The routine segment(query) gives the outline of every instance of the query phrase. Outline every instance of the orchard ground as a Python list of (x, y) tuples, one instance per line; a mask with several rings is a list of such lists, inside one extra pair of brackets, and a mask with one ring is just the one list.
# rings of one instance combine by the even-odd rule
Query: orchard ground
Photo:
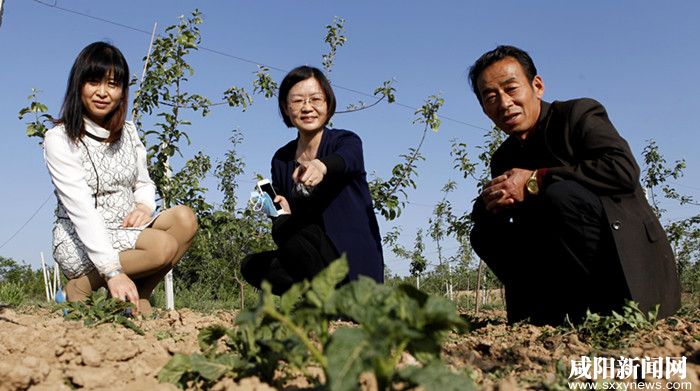
[[(59, 312), (44, 306), (24, 306), (17, 308), (0, 308), (0, 390), (68, 390), (76, 388), (122, 390), (176, 390), (176, 385), (158, 383), (157, 374), (174, 353), (198, 353), (197, 335), (202, 328), (215, 324), (233, 325), (236, 311), (220, 311), (208, 314), (185, 309), (170, 311), (157, 311), (154, 319), (135, 321), (146, 333), (142, 336), (119, 325), (105, 324), (92, 328), (84, 327), (82, 322), (65, 321)], [(470, 330), (451, 334), (443, 347), (443, 360), (457, 371), (463, 371), (472, 377), (478, 389), (497, 390), (542, 389), (568, 389), (572, 360), (579, 361), (582, 356), (615, 358), (626, 357), (686, 357), (685, 379), (673, 379), (685, 389), (700, 390), (700, 309), (696, 308), (685, 308), (679, 315), (658, 322), (650, 329), (635, 333), (615, 347), (603, 348), (589, 341), (571, 327), (538, 327), (526, 324), (506, 325), (503, 310), (485, 310), (478, 316), (463, 314), (470, 324)], [(311, 386), (304, 377), (271, 385), (265, 384), (255, 377), (235, 381), (229, 378), (221, 379), (212, 390), (233, 390), (304, 389)], [(399, 366), (416, 362), (411, 356), (405, 356)], [(365, 383), (364, 389), (372, 389), (371, 381)], [(335, 327), (347, 326), (343, 321)]]

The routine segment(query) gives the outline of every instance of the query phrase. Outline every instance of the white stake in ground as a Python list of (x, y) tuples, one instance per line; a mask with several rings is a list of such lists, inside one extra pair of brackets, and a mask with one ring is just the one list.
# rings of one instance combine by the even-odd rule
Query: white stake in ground
[(46, 269), (46, 266), (44, 258), (43, 252), (40, 252), (41, 263), (42, 269), (42, 273), (44, 281), (45, 286), (45, 290), (47, 302), (50, 302), (51, 300), (50, 296), (48, 273)]

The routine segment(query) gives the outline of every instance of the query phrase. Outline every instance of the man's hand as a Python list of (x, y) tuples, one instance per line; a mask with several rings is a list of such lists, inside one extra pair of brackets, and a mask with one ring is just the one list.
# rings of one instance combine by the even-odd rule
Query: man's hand
[(327, 169), (324, 163), (317, 159), (306, 162), (300, 162), (298, 167), (293, 171), (292, 177), (295, 183), (301, 183), (308, 187), (316, 186), (322, 182), (327, 172)]
[(135, 208), (127, 215), (123, 221), (123, 227), (138, 227), (143, 225), (149, 222), (152, 216), (152, 212), (149, 207), (142, 204), (137, 204)]
[(518, 168), (514, 168), (491, 180), (486, 184), (481, 194), (487, 210), (496, 213), (500, 212), (502, 209), (524, 201), (526, 192), (526, 184), (533, 171)]
[(139, 311), (139, 296), (138, 291), (134, 283), (125, 273), (121, 273), (107, 280), (107, 285), (111, 296), (120, 300), (127, 301), (127, 300), (135, 305), (137, 314)]

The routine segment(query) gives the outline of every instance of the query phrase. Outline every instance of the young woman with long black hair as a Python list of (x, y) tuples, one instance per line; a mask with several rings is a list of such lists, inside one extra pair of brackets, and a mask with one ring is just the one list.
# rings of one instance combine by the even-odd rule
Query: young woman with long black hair
[(46, 133), (44, 144), (44, 156), (55, 190), (58, 203), (53, 234), (54, 257), (67, 279), (66, 292), (68, 301), (82, 300), (99, 287), (106, 286), (113, 297), (132, 302), (142, 314), (150, 312), (149, 297), (156, 286), (187, 250), (197, 229), (196, 217), (189, 207), (179, 206), (155, 214), (155, 187), (147, 171), (146, 152), (133, 123), (127, 121), (129, 73), (127, 62), (121, 52), (114, 46), (103, 42), (94, 42), (81, 51), (71, 69), (60, 117), (55, 126)]

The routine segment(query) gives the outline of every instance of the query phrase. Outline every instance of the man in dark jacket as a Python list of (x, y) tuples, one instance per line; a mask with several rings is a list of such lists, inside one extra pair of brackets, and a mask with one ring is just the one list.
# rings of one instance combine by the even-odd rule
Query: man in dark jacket
[(567, 315), (573, 321), (581, 320), (588, 308), (594, 312), (619, 311), (627, 299), (637, 301), (644, 312), (659, 306), (659, 318), (675, 313), (680, 304), (680, 288), (673, 254), (662, 227), (647, 202), (639, 181), (640, 171), (626, 141), (617, 133), (601, 104), (589, 98), (549, 103), (542, 101), (544, 83), (528, 53), (511, 46), (501, 46), (481, 56), (470, 69), (470, 82), (485, 114), (509, 136), (492, 156), (491, 165), (492, 180), (484, 186), (474, 205), (471, 238), (472, 247), (505, 285), (508, 317), (511, 322), (527, 319), (534, 323), (561, 323)]

